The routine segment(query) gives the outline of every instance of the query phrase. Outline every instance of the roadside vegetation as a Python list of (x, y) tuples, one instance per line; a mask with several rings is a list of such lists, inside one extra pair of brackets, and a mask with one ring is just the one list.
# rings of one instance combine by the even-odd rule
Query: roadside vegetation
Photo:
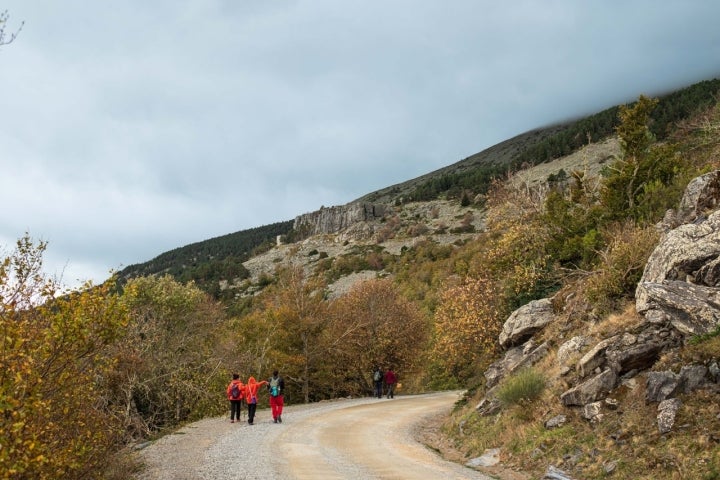
[[(720, 478), (717, 413), (701, 393), (682, 399), (698, 416), (679, 420), (685, 427), (669, 438), (656, 434), (654, 408), (644, 405), (642, 387), (621, 395), (622, 423), (609, 421), (596, 428), (560, 406), (557, 399), (563, 389), (551, 357), (501, 384), (502, 413), (480, 418), (473, 407), (484, 388), (483, 371), (498, 357), (497, 337), (508, 314), (528, 301), (556, 294), (563, 333), (592, 330), (607, 332), (636, 320), (630, 305), (645, 262), (658, 239), (653, 225), (676, 203), (689, 179), (720, 165), (720, 108), (715, 102), (663, 131), (662, 142), (651, 128), (657, 100), (641, 97), (634, 104), (618, 107), (615, 130), (624, 153), (607, 167), (601, 178), (586, 178), (582, 172), (572, 172), (541, 189), (520, 188), (494, 178), (483, 192), (466, 188), (457, 200), (472, 205), (477, 193), (485, 193), (477, 205), (485, 215), (486, 229), (469, 240), (441, 246), (415, 229), (416, 245), (392, 256), (377, 248), (358, 248), (348, 256), (333, 258), (316, 251), (315, 269), (282, 264), (249, 296), (216, 288), (218, 271), (243, 279), (248, 273), (196, 245), (156, 258), (156, 275), (116, 277), (101, 285), (88, 285), (79, 292), (64, 292), (42, 273), (42, 257), (47, 245), (26, 235), (1, 257), (0, 280), (0, 478), (127, 478), (135, 467), (122, 447), (162, 434), (192, 420), (225, 412), (224, 388), (232, 372), (264, 378), (277, 367), (286, 379), (288, 403), (370, 394), (372, 390), (369, 374), (376, 363), (400, 373), (400, 393), (459, 387), (470, 389), (466, 400), (443, 428), (463, 453), (470, 457), (502, 445), (506, 464), (535, 473), (549, 464), (582, 465), (583, 478), (605, 478), (608, 463), (615, 462), (613, 478)], [(355, 285), (348, 293), (331, 299), (327, 286), (333, 279), (362, 270), (375, 270), (378, 277)], [(260, 229), (242, 240), (243, 252), (266, 247), (274, 234), (289, 234), (285, 223)], [(681, 353), (699, 358), (720, 357), (719, 337), (707, 335)], [(169, 258), (199, 253), (213, 259), (174, 276)], [(546, 431), (541, 421), (553, 412), (571, 417), (563, 427)], [(216, 239), (233, 256), (235, 236)], [(387, 236), (400, 235), (398, 223), (389, 218)], [(671, 367), (677, 359), (662, 359)], [(548, 329), (548, 339), (559, 332)]]

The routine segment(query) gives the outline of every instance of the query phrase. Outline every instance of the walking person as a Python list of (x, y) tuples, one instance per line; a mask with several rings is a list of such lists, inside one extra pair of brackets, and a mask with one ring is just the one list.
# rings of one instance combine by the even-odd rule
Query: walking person
[(282, 423), (282, 414), (284, 403), (283, 390), (284, 392), (284, 379), (279, 374), (278, 370), (274, 370), (272, 376), (268, 381), (269, 401), (274, 423)]
[(374, 368), (373, 375), (374, 392), (373, 396), (379, 398), (383, 397), (382, 396), (383, 373), (380, 367), (376, 365)]
[(239, 423), (240, 419), (242, 402), (245, 387), (242, 382), (238, 373), (233, 373), (231, 381), (227, 387), (226, 391), (227, 397), (230, 403), (230, 419), (231, 423), (235, 423), (236, 419)]
[(391, 366), (385, 373), (384, 377), (388, 399), (394, 398), (394, 389), (397, 382), (397, 376)]
[(253, 426), (256, 409), (258, 401), (258, 391), (259, 387), (268, 383), (267, 381), (257, 382), (253, 376), (250, 376), (246, 385), (245, 386), (245, 399), (247, 404), (248, 410), (248, 424)]

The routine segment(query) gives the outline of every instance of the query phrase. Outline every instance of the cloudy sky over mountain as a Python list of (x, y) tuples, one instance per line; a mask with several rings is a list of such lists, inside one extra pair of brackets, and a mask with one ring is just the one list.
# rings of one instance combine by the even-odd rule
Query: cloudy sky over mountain
[(228, 233), (282, 221), (324, 206), (344, 204), (372, 191), (428, 173), (530, 129), (590, 113), (637, 98), (638, 94), (656, 95), (703, 80), (720, 77), (720, 3), (715, 0), (493, 1), (486, 0), (341, 2), (333, 0), (169, 0), (110, 2), (35, 0), (0, 0), (0, 12), (7, 9), (6, 35), (24, 25), (14, 43), (0, 47), (0, 243), (5, 253), (24, 232), (49, 242), (45, 270), (72, 285), (82, 280), (104, 281), (110, 270), (149, 260), (167, 250)]

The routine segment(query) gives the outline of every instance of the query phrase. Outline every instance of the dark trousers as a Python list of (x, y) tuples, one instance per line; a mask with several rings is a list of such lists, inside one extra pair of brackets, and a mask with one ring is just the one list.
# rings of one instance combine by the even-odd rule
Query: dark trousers
[(374, 381), (374, 387), (375, 389), (374, 394), (377, 398), (381, 398), (382, 396), (382, 380), (380, 381)]
[(253, 403), (249, 403), (248, 406), (248, 423), (253, 425), (257, 404)]
[(230, 400), (230, 409), (231, 415), (230, 413), (231, 420), (240, 420), (241, 412), (242, 400)]
[(386, 384), (387, 396), (387, 398), (394, 398), (394, 390), (395, 384), (393, 383), (388, 383), (390, 384)]

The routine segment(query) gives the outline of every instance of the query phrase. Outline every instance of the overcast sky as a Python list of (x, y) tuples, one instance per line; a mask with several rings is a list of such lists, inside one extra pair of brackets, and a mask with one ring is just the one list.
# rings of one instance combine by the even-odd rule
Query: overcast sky
[(112, 270), (147, 261), (173, 248), (234, 232), (286, 220), (321, 207), (344, 204), (372, 191), (428, 173), (525, 131), (631, 101), (641, 94), (655, 95), (720, 75), (720, 2), (716, 0), (597, 0), (581, 1), (393, 0), (350, 2), (334, 0), (127, 0), (119, 3), (82, 0), (0, 0), (0, 11), (8, 10), (7, 34), (25, 23), (15, 42), (0, 49), (0, 245), (6, 253), (25, 232), (50, 243), (45, 258), (46, 272), (73, 286), (81, 280), (104, 281)]

